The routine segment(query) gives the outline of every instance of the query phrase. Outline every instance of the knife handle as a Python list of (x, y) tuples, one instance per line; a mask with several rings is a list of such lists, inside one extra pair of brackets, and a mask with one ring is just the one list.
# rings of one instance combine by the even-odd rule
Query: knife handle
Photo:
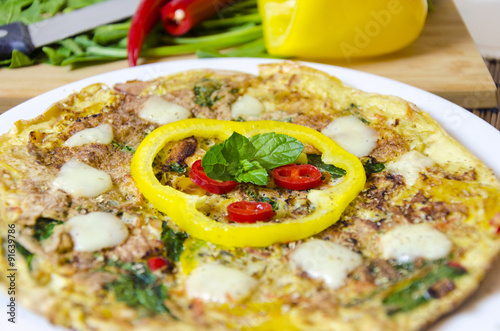
[(20, 22), (15, 22), (0, 26), (0, 58), (10, 58), (14, 49), (15, 49), (27, 55), (31, 53), (35, 48), (31, 40), (28, 29), (26, 25)]

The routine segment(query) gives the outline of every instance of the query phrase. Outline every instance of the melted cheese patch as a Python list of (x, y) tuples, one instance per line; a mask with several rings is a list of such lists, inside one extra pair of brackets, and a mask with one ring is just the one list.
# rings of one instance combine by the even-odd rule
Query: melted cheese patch
[(105, 172), (94, 168), (74, 158), (62, 166), (53, 183), (58, 188), (72, 195), (81, 196), (89, 198), (97, 196), (104, 193), (112, 188), (112, 184), (111, 177)]
[(395, 161), (391, 162), (387, 165), (387, 170), (393, 173), (401, 175), (405, 178), (405, 181), (408, 186), (414, 185), (417, 181), (421, 172), (427, 168), (432, 166), (435, 163), (428, 157), (415, 150), (413, 150), (404, 154)]
[(174, 103), (168, 101), (157, 95), (151, 95), (148, 99), (144, 104), (138, 115), (138, 116), (147, 121), (161, 125), (167, 124), (173, 122), (191, 117), (191, 112), (187, 109)]
[(328, 287), (334, 289), (342, 286), (347, 275), (362, 263), (362, 259), (360, 255), (341, 245), (323, 240), (314, 239), (302, 244), (291, 254), (290, 259), (291, 264), (305, 271), (310, 276), (324, 281)]
[(249, 296), (252, 291), (257, 285), (257, 281), (250, 276), (239, 270), (216, 264), (208, 264), (195, 268), (189, 275), (186, 281), (186, 291), (189, 298), (192, 299), (196, 298), (208, 302), (222, 303), (240, 301)]
[(377, 131), (370, 127), (354, 116), (350, 115), (345, 117), (338, 118), (329, 123), (321, 132), (336, 142), (337, 144), (350, 153), (358, 157), (369, 155), (373, 149), (377, 146), (377, 141), (379, 136)]
[(450, 253), (452, 246), (451, 241), (442, 233), (430, 225), (422, 223), (413, 225), (401, 225), (388, 232), (381, 236), (380, 241), (382, 252), (382, 257), (386, 259), (394, 258), (402, 263), (411, 262), (420, 257), (432, 260), (446, 257)]
[(243, 116), (257, 116), (261, 115), (264, 111), (264, 107), (260, 101), (256, 98), (252, 96), (248, 95), (244, 95), (237, 100), (231, 107), (231, 114), (233, 119), (237, 119)]
[(93, 212), (88, 214), (76, 216), (70, 219), (66, 224), (70, 228), (69, 232), (73, 241), (75, 251), (80, 251), (91, 252), (106, 248), (113, 247), (124, 242), (128, 236), (128, 228), (121, 220), (112, 214), (101, 212)]
[(69, 147), (74, 147), (83, 145), (88, 144), (96, 143), (103, 144), (110, 144), (113, 139), (113, 132), (112, 127), (108, 124), (102, 124), (94, 128), (88, 128), (76, 133), (67, 140), (66, 140), (64, 144)]

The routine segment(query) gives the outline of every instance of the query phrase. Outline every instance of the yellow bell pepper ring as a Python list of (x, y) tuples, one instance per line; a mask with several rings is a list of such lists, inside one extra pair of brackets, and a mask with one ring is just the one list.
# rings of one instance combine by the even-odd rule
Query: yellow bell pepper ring
[(412, 43), (420, 34), (424, 26), (428, 9), (427, 0), (277, 0), (258, 0), (259, 11), (262, 17), (267, 50), (271, 54), (281, 56), (299, 56), (303, 58), (319, 59), (340, 58), (347, 59), (374, 56), (396, 51)]
[[(156, 208), (169, 216), (183, 230), (192, 236), (212, 243), (229, 247), (244, 247), (248, 246), (263, 247), (276, 243), (293, 241), (303, 239), (318, 233), (336, 222), (346, 207), (357, 195), (363, 187), (366, 179), (364, 169), (358, 158), (342, 149), (329, 138), (312, 129), (298, 125), (273, 121), (238, 122), (206, 119), (186, 119), (162, 126), (150, 133), (139, 146), (133, 157), (131, 165), (131, 173), (136, 185), (147, 200)], [(178, 141), (192, 136), (200, 138), (214, 138), (222, 141), (227, 139), (234, 131), (249, 137), (262, 133), (273, 132), (293, 137), (305, 144), (309, 144), (317, 148), (322, 154), (323, 163), (333, 164), (346, 170), (346, 174), (341, 182), (327, 189), (309, 191), (308, 197), (315, 209), (312, 213), (304, 217), (279, 223), (269, 222), (260, 222), (249, 224), (218, 222), (208, 217), (196, 208), (204, 203), (203, 197), (196, 195), (190, 195), (160, 183), (153, 172), (152, 163), (157, 154), (167, 143)]]

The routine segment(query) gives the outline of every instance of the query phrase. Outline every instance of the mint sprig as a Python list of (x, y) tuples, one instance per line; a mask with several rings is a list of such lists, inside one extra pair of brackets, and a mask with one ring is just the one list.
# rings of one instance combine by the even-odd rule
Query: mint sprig
[(202, 159), (202, 166), (208, 177), (217, 180), (230, 180), (241, 182), (253, 183), (259, 185), (266, 185), (268, 176), (267, 171), (283, 165), (289, 164), (295, 161), (304, 149), (304, 145), (295, 138), (282, 134), (277, 134), (273, 132), (260, 134), (253, 136), (250, 139), (234, 131), (231, 136), (222, 143), (214, 146), (209, 149)]

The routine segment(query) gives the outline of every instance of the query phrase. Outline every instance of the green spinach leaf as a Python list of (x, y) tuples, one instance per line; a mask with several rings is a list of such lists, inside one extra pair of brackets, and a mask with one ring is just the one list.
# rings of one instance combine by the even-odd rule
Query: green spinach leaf
[(162, 226), (162, 230), (161, 239), (164, 243), (165, 247), (167, 251), (167, 257), (174, 261), (179, 261), (180, 254), (184, 251), (184, 242), (189, 236), (184, 232), (177, 232), (168, 227), (167, 223), (163, 222)]
[(152, 313), (171, 313), (163, 303), (167, 299), (168, 293), (167, 288), (161, 284), (157, 284), (157, 279), (144, 264), (140, 263), (132, 264), (118, 263), (115, 264), (121, 270), (119, 278), (112, 282), (106, 284), (106, 289), (113, 291), (118, 301), (126, 303), (128, 306), (136, 308), (143, 308)]
[(32, 253), (29, 251), (23, 246), (17, 242), (15, 242), (16, 250), (16, 252), (20, 253), (26, 260), (29, 269), (31, 269), (31, 265), (33, 257), (34, 257), (34, 253)]
[(63, 222), (58, 220), (47, 218), (41, 217), (37, 219), (37, 220), (34, 227), (34, 238), (40, 241), (48, 238), (52, 235), (53, 231), (53, 230), (56, 225), (63, 224)]
[(363, 165), (367, 174), (376, 173), (383, 171), (385, 169), (385, 165), (382, 163), (377, 162), (375, 159), (370, 157), (367, 162)]
[(427, 290), (438, 281), (442, 279), (453, 279), (461, 276), (466, 273), (465, 269), (449, 265), (450, 264), (442, 264), (427, 273), (427, 274), (401, 289), (390, 294), (383, 300), (387, 313), (390, 315), (400, 312), (409, 311), (433, 299)]
[(329, 172), (332, 178), (337, 179), (335, 178), (340, 178), (346, 175), (346, 171), (344, 169), (337, 167), (333, 165), (324, 163), (321, 158), (321, 155), (313, 154), (307, 154), (308, 164), (310, 164), (316, 167), (321, 171)]

